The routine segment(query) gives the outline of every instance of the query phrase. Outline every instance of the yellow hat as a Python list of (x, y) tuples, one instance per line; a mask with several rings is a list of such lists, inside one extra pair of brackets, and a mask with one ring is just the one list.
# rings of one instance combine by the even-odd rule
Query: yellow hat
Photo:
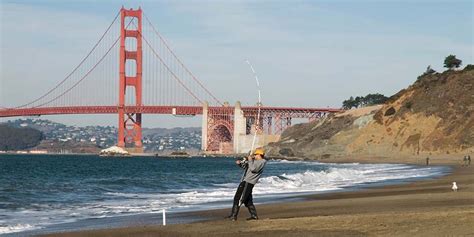
[(254, 153), (254, 155), (260, 155), (264, 156), (265, 154), (264, 149), (260, 148), (257, 148)]

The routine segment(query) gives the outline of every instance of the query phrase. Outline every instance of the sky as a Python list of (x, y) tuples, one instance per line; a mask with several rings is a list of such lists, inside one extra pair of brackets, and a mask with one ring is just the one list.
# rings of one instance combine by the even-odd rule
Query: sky
[[(245, 105), (256, 104), (256, 88), (253, 76), (245, 60), (250, 60), (257, 72), (261, 85), (263, 105), (272, 106), (319, 107), (340, 107), (342, 101), (352, 96), (380, 93), (389, 96), (410, 85), (430, 64), (436, 71), (444, 71), (443, 60), (448, 55), (453, 54), (463, 61), (463, 65), (474, 64), (474, 1), (428, 1), (424, 0), (376, 1), (222, 1), (35, 1), (16, 1), (0, 0), (0, 46), (0, 106), (18, 105), (36, 98), (58, 83), (83, 58), (107, 27), (122, 5), (128, 8), (141, 7), (186, 66), (221, 100), (230, 102), (241, 101)], [(117, 125), (117, 116), (107, 115), (63, 115), (41, 117), (72, 125)], [(143, 121), (145, 127), (200, 126), (200, 118), (176, 118), (169, 116), (145, 115)]]

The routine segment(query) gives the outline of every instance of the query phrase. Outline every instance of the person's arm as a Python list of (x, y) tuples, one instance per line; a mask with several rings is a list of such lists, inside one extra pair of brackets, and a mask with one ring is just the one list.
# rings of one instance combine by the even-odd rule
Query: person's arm
[(263, 168), (264, 162), (255, 162), (252, 158), (248, 163), (249, 169), (252, 173), (256, 173), (261, 172), (259, 171)]
[(248, 161), (236, 160), (236, 164), (241, 168), (244, 169), (247, 167), (248, 163)]

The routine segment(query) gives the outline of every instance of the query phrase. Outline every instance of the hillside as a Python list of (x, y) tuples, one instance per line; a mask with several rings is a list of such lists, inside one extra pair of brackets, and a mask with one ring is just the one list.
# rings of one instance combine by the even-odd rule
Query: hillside
[(16, 128), (5, 125), (0, 124), (0, 151), (21, 150), (26, 149), (34, 147), (40, 143), (43, 138), (43, 133), (35, 129), (29, 128)]
[(463, 154), (467, 152), (474, 152), (474, 71), (470, 66), (461, 71), (450, 71), (420, 76), (414, 84), (394, 95), (383, 105), (362, 108), (346, 111), (311, 123), (295, 125), (284, 132), (280, 141), (269, 145), (267, 149), (270, 156), (297, 157), (303, 157), (311, 159), (322, 159), (331, 157), (364, 156), (383, 156), (381, 157), (446, 154)]

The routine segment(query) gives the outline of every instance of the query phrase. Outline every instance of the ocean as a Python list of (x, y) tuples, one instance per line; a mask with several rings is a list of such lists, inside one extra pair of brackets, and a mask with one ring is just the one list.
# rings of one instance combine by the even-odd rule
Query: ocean
[[(138, 224), (161, 224), (161, 212), (164, 208), (170, 216), (169, 223), (187, 222), (185, 213), (189, 211), (231, 207), (234, 193), (243, 171), (236, 166), (234, 158), (179, 158), (149, 157), (107, 158), (89, 155), (0, 155), (0, 235), (26, 235), (52, 232), (115, 227)], [(303, 161), (268, 160), (263, 176), (254, 189), (254, 200), (256, 204), (282, 201), (308, 194), (324, 192), (333, 192), (356, 189), (371, 186), (379, 186), (437, 177), (447, 174), (451, 169), (441, 166), (420, 166), (400, 164), (331, 164)], [(173, 220), (173, 214), (179, 216), (179, 220)]]

